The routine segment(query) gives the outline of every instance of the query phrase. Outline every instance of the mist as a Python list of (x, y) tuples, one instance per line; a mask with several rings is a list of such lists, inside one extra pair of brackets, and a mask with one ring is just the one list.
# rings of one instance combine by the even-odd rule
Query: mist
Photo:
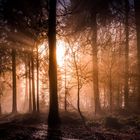
[[(122, 140), (126, 139), (131, 140), (138, 140), (140, 137), (140, 113), (139, 109), (140, 105), (140, 16), (140, 4), (139, 0), (82, 0), (79, 1), (75, 0), (20, 0), (0, 0), (0, 134), (0, 139), (4, 140), (11, 139), (11, 140), (22, 139), (44, 140), (48, 139), (52, 140), (56, 139), (77, 139), (82, 140), (86, 139), (109, 140)], [(22, 126), (23, 130), (20, 129)]]

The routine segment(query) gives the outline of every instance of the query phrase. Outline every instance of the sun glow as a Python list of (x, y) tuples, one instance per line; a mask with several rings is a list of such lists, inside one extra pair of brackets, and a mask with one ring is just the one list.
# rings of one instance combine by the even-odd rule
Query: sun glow
[(57, 43), (57, 47), (56, 51), (57, 57), (57, 62), (59, 66), (62, 66), (64, 63), (65, 49), (65, 42), (61, 40), (58, 40)]
[[(56, 56), (58, 66), (61, 66), (59, 67), (63, 66), (64, 62), (65, 52), (66, 43), (62, 40), (58, 40), (57, 42), (56, 49), (56, 54), (57, 58)], [(40, 44), (38, 47), (38, 51), (41, 57), (44, 57), (46, 54), (46, 50), (47, 52), (46, 48), (48, 48), (45, 46), (48, 46), (44, 43)]]

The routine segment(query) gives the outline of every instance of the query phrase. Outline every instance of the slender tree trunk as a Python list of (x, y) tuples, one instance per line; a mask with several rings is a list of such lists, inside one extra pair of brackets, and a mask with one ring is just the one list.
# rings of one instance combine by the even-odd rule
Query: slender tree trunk
[(38, 45), (37, 47), (37, 110), (38, 114), (40, 110), (39, 107), (39, 64), (38, 51)]
[(77, 106), (78, 112), (80, 115), (80, 116), (84, 122), (85, 124), (85, 118), (82, 113), (80, 107), (80, 82), (79, 84), (80, 80), (78, 74), (77, 77), (77, 85), (78, 83), (77, 90)]
[(92, 41), (93, 53), (93, 82), (94, 94), (95, 110), (95, 114), (98, 113), (102, 112), (101, 111), (100, 101), (99, 96), (99, 87), (98, 72), (98, 60), (97, 55), (98, 51), (97, 46), (97, 27), (96, 14), (94, 14), (93, 21), (93, 37)]
[(66, 75), (67, 77), (66, 64), (66, 55), (65, 58), (65, 96), (64, 107), (66, 112), (67, 110), (67, 91), (68, 93), (67, 84), (67, 79)]
[(26, 107), (28, 103), (28, 92), (29, 94), (28, 90), (29, 92), (28, 86), (29, 88), (28, 79), (29, 74), (28, 71), (28, 59), (26, 59), (25, 62), (25, 71), (26, 81), (25, 92), (25, 96), (24, 107)]
[(110, 67), (110, 69), (109, 72), (110, 70), (109, 75), (109, 89), (110, 97), (109, 101), (110, 105), (110, 111), (112, 114), (113, 104), (113, 100), (112, 87), (112, 72)]
[(75, 54), (73, 51), (73, 56), (75, 67), (76, 74), (77, 80), (77, 106), (78, 112), (86, 127), (85, 120), (85, 118), (82, 113), (80, 107), (80, 88), (81, 90), (80, 85), (80, 79), (79, 75), (78, 68), (76, 60)]
[[(2, 98), (1, 100), (3, 93), (2, 95), (3, 90), (2, 92), (3, 89), (2, 86), (2, 82), (1, 78), (2, 80), (1, 75), (1, 69), (0, 72), (0, 85), (1, 83), (0, 88), (0, 115), (2, 115)], [(1, 60), (0, 62), (0, 67), (1, 65)]]
[(65, 88), (65, 94), (64, 107), (65, 111), (67, 111), (67, 94), (68, 90), (69, 89)]
[(77, 81), (77, 108), (80, 115), (81, 117), (82, 115), (80, 108), (80, 80), (79, 76), (78, 67), (76, 62), (75, 53), (74, 56), (74, 60), (76, 73)]
[(29, 69), (29, 111), (31, 114), (32, 110), (32, 91), (31, 88), (32, 90), (31, 85), (31, 81), (32, 83), (31, 78), (31, 59), (29, 59), (29, 65), (28, 63)]
[(16, 87), (17, 89), (16, 85), (17, 87), (16, 82), (16, 50), (14, 49), (12, 49), (12, 77), (13, 91), (13, 100), (12, 109), (12, 113), (15, 114), (17, 113), (17, 90)]
[(127, 110), (128, 109), (129, 103), (128, 98), (129, 100), (129, 87), (128, 83), (129, 79), (129, 25), (128, 21), (129, 17), (129, 1), (127, 0), (125, 0), (125, 8), (126, 12), (125, 23), (125, 31), (126, 37), (125, 52), (125, 78), (124, 93), (124, 106)]
[(49, 81), (50, 97), (49, 107), (48, 124), (51, 125), (56, 125), (60, 123), (59, 113), (58, 108), (58, 102), (57, 85), (57, 69), (56, 52), (56, 0), (50, 0), (49, 3), (49, 29), (48, 33), (49, 49)]
[(120, 85), (120, 108), (123, 108), (123, 90), (124, 90), (122, 85)]
[(120, 109), (120, 79), (118, 79), (117, 88), (117, 104), (116, 105), (117, 109)]
[(35, 91), (35, 85), (34, 72), (34, 63), (33, 52), (31, 58), (31, 64), (32, 62), (31, 66), (32, 64), (32, 95), (33, 99), (32, 97), (33, 101), (33, 113), (36, 113), (36, 104)]
[[(120, 94), (121, 86), (120, 88), (121, 84), (120, 86), (121, 82), (120, 84), (121, 77), (120, 72), (121, 74), (121, 70), (118, 68), (118, 74), (117, 72), (118, 77), (117, 86), (117, 109), (120, 109), (121, 105), (120, 107)], [(122, 24), (120, 21), (120, 26), (119, 35), (119, 43), (120, 41), (119, 45), (119, 49), (118, 62), (118, 67), (120, 67), (121, 65), (121, 55), (122, 51), (121, 53), (122, 43), (121, 45), (122, 41), (122, 25), (121, 24)]]
[(106, 90), (105, 85), (103, 86), (104, 92), (104, 99), (103, 97), (104, 108), (106, 108)]
[(2, 96), (0, 92), (0, 115), (2, 115), (2, 99), (1, 101)]
[(138, 91), (137, 95), (138, 93), (137, 100), (137, 108), (140, 108), (140, 1), (138, 0), (134, 0), (135, 4), (134, 2), (135, 6), (135, 11), (136, 25), (137, 39), (137, 59), (138, 63), (137, 61), (138, 65), (138, 89), (137, 93)]

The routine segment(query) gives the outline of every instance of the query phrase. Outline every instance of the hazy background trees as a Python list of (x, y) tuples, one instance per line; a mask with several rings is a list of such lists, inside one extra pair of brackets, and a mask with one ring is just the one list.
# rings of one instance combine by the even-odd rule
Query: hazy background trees
[(59, 109), (67, 111), (79, 111), (80, 114), (86, 115), (85, 111), (93, 115), (93, 114), (112, 113), (115, 111), (130, 111), (130, 109), (135, 112), (140, 102), (140, 85), (140, 68), (139, 31), (140, 21), (139, 17), (140, 13), (140, 4), (138, 0), (127, 0), (123, 1), (107, 0), (84, 0), (78, 1), (74, 0), (68, 1), (62, 0), (58, 1), (54, 0), (48, 1), (40, 0), (30, 1), (20, 1), (0, 0), (0, 6), (2, 7), (0, 12), (1, 16), (0, 21), (0, 58), (0, 114), (22, 112), (38, 113), (45, 112), (49, 112), (49, 123), (55, 123), (59, 122)]

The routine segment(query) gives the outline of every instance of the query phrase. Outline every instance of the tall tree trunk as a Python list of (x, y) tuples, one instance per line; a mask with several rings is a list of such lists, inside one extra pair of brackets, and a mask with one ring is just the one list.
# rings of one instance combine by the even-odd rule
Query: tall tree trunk
[(104, 94), (103, 99), (104, 108), (106, 108), (106, 90), (105, 83), (103, 87), (104, 91), (103, 90)]
[(51, 125), (56, 125), (60, 123), (59, 113), (58, 108), (58, 102), (57, 85), (57, 69), (56, 52), (56, 0), (50, 0), (49, 3), (49, 29), (48, 33), (49, 49), (49, 81), (50, 97), (49, 107), (48, 124)]
[(16, 82), (16, 50), (14, 49), (12, 49), (12, 77), (13, 91), (13, 98), (12, 111), (13, 114), (17, 113), (17, 90), (16, 87), (17, 89), (16, 85), (17, 87)]
[[(3, 92), (2, 89), (3, 91), (2, 84), (1, 71), (0, 69), (0, 116), (2, 113), (2, 98)], [(0, 62), (0, 67), (1, 65), (1, 60)]]
[(85, 122), (85, 118), (82, 113), (80, 107), (80, 88), (81, 90), (80, 85), (80, 79), (79, 75), (78, 66), (76, 61), (76, 57), (74, 51), (73, 54), (73, 58), (75, 67), (76, 75), (77, 80), (76, 78), (77, 82), (77, 106), (78, 112), (80, 116), (83, 121), (85, 126), (86, 126)]
[(37, 111), (39, 114), (40, 109), (39, 111), (39, 64), (38, 51), (38, 44), (37, 46)]
[(113, 105), (113, 99), (112, 86), (112, 73), (111, 69), (113, 68), (110, 68), (109, 73), (109, 90), (110, 96), (109, 96), (110, 110), (111, 114), (112, 113)]
[(2, 96), (0, 92), (0, 115), (2, 115), (2, 99), (1, 101)]
[(129, 79), (129, 21), (128, 23), (129, 15), (129, 1), (127, 0), (125, 0), (125, 13), (126, 11), (125, 16), (126, 16), (125, 19), (125, 31), (126, 37), (125, 52), (125, 76), (124, 91), (124, 108), (125, 108), (127, 109), (129, 105), (129, 100), (128, 102), (129, 96), (129, 87), (128, 83)]
[[(64, 109), (65, 109), (65, 111), (67, 111), (67, 92), (68, 92), (68, 89), (67, 89), (67, 71), (66, 71), (67, 69), (66, 69), (66, 56), (65, 56), (65, 100), (64, 100)], [(65, 54), (66, 55), (66, 54)]]
[(118, 79), (117, 86), (117, 96), (116, 101), (117, 99), (116, 104), (116, 108), (119, 109), (120, 109), (120, 79)]
[(138, 68), (138, 92), (137, 103), (137, 107), (140, 108), (140, 1), (138, 0), (134, 0), (135, 4), (134, 2), (135, 6), (135, 11), (136, 25), (137, 39), (137, 54)]
[(95, 14), (93, 16), (93, 37), (92, 41), (93, 53), (93, 82), (94, 94), (95, 110), (95, 114), (98, 113), (102, 112), (101, 111), (100, 101), (99, 96), (99, 87), (98, 72), (98, 60), (97, 55), (98, 51), (97, 46), (97, 26), (96, 15), (96, 11)]
[(29, 64), (28, 62), (29, 70), (29, 111), (31, 114), (32, 110), (32, 91), (31, 88), (32, 90), (31, 85), (31, 81), (32, 83), (31, 78), (31, 59), (29, 57)]
[(28, 102), (28, 92), (29, 94), (28, 90), (29, 92), (28, 87), (29, 87), (28, 80), (29, 73), (28, 72), (28, 57), (25, 61), (25, 76), (26, 80), (25, 91), (25, 95), (24, 108), (27, 106)]
[(35, 91), (35, 85), (34, 72), (34, 61), (33, 54), (32, 52), (31, 60), (32, 66), (31, 64), (32, 68), (32, 95), (33, 99), (32, 97), (33, 101), (33, 113), (36, 113), (36, 104)]
[(118, 58), (118, 62), (119, 66), (118, 64), (118, 69), (117, 76), (118, 74), (117, 88), (117, 97), (116, 108), (119, 109), (120, 109), (121, 105), (120, 107), (121, 103), (120, 105), (120, 100), (121, 96), (120, 98), (121, 83), (120, 84), (121, 79), (121, 75), (119, 74), (121, 74), (121, 70), (119, 68), (121, 65), (121, 58), (122, 50), (121, 52), (122, 44), (122, 24), (120, 21), (120, 25), (119, 36), (119, 43), (120, 41), (119, 46), (119, 51)]
[(80, 115), (80, 116), (84, 122), (85, 124), (85, 118), (82, 113), (80, 107), (80, 82), (79, 75), (77, 67), (76, 68), (77, 83), (77, 106), (78, 112)]

